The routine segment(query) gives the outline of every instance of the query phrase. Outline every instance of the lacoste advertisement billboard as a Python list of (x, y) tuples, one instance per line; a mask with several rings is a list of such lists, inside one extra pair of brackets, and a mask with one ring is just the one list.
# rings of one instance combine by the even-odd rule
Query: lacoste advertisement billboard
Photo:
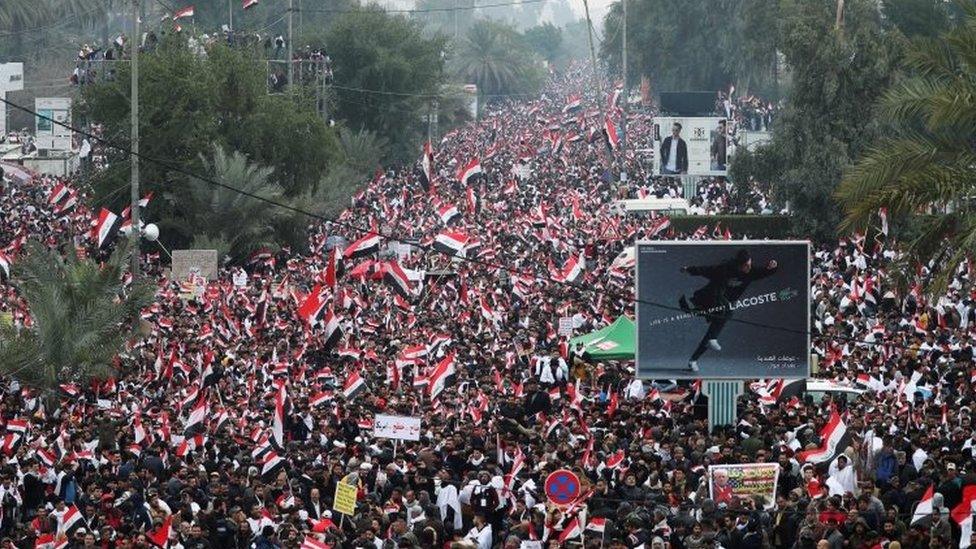
[(758, 379), (807, 377), (809, 370), (809, 244), (805, 241), (655, 241), (636, 243), (637, 302), (636, 327), (636, 353), (638, 376), (648, 379)]

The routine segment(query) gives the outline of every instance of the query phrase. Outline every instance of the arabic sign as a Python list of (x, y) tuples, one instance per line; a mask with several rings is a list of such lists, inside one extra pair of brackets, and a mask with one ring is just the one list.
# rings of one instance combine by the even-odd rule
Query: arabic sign
[(572, 317), (560, 317), (558, 323), (558, 336), (571, 336), (573, 332), (573, 321)]
[(709, 467), (709, 476), (710, 498), (717, 504), (731, 504), (734, 499), (746, 499), (758, 496), (761, 500), (765, 509), (772, 509), (775, 505), (775, 499), (779, 470), (779, 463), (755, 463), (751, 464), (721, 465), (713, 465)]
[(400, 416), (382, 415), (376, 415), (374, 422), (374, 436), (384, 438), (415, 441), (419, 441), (421, 430), (421, 419), (418, 417)]
[(356, 486), (349, 484), (344, 480), (336, 484), (336, 488), (333, 505), (334, 510), (343, 514), (350, 516), (354, 515), (358, 491)]
[(544, 486), (545, 492), (550, 501), (554, 504), (559, 505), (568, 505), (575, 501), (579, 497), (581, 488), (579, 477), (570, 470), (560, 469), (550, 474), (546, 479)]

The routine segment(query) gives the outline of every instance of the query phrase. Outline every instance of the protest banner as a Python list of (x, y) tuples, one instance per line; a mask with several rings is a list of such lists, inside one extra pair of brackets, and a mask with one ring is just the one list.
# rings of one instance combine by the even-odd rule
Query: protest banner
[(375, 416), (373, 428), (374, 428), (374, 436), (381, 438), (416, 441), (420, 440), (421, 426), (421, 421), (420, 417), (399, 416), (385, 415), (379, 414)]
[(709, 482), (710, 498), (717, 504), (729, 504), (735, 499), (745, 499), (757, 496), (761, 498), (765, 509), (772, 509), (775, 505), (775, 497), (780, 467), (778, 463), (752, 463), (750, 464), (720, 465), (709, 466)]

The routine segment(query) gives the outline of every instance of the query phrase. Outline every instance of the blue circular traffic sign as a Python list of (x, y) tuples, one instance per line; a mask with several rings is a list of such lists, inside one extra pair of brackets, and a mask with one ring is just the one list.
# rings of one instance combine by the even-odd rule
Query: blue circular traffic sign
[(551, 502), (557, 505), (569, 505), (579, 497), (581, 489), (579, 477), (572, 471), (565, 469), (560, 469), (550, 474), (546, 479), (544, 486), (545, 493)]

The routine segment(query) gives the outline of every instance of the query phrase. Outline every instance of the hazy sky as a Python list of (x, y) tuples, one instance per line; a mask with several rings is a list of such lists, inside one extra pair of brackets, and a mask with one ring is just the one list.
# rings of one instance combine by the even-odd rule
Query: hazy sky
[[(599, 30), (602, 26), (603, 18), (610, 6), (615, 0), (588, 0), (591, 13), (595, 26)], [(415, 5), (415, 0), (371, 0), (383, 6), (400, 9), (412, 9)], [(568, 0), (577, 17), (582, 18), (584, 15), (584, 6), (582, 0)], [(479, 4), (495, 4), (502, 3), (506, 0), (475, 0)]]

